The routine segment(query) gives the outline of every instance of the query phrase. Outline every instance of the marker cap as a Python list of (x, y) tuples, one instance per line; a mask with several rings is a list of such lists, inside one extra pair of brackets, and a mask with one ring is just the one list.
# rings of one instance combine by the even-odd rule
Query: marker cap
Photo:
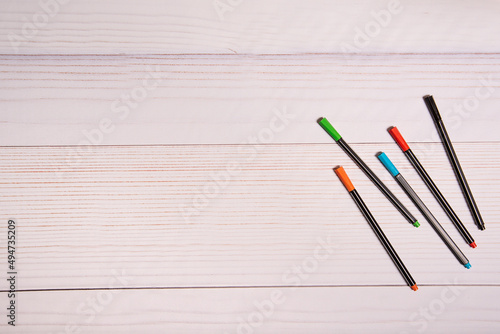
[(434, 121), (434, 122), (438, 122), (442, 119), (432, 95), (427, 95), (423, 97), (425, 103)]
[(402, 150), (404, 152), (406, 152), (409, 148), (409, 147), (405, 140), (402, 136), (397, 128), (398, 127), (392, 127), (387, 130)]
[(351, 181), (342, 166), (335, 168), (334, 170), (337, 175), (346, 188), (349, 193), (355, 189)]
[(388, 157), (384, 152), (381, 152), (377, 154), (377, 156), (378, 158), (391, 174), (392, 176), (396, 176), (400, 173)]
[(326, 118), (320, 118), (318, 121), (319, 125), (336, 141), (337, 141), (342, 138), (341, 137), (339, 133), (336, 130), (330, 123)]

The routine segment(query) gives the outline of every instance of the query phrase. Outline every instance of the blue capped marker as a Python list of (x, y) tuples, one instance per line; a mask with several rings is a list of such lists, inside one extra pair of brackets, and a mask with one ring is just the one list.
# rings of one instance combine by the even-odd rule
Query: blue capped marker
[(454, 242), (431, 212), (394, 165), (385, 153), (381, 152), (376, 155), (389, 172), (395, 179), (422, 214), (429, 223), (454, 255), (460, 263), (468, 269), (472, 268), (469, 261)]

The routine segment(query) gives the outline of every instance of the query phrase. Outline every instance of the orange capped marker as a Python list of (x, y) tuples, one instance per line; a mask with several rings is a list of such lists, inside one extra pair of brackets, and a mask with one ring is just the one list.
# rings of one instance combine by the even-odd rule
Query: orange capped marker
[(413, 278), (398, 255), (373, 216), (351, 182), (343, 167), (339, 166), (334, 169), (335, 172), (364, 216), (382, 244), (388, 254), (408, 285), (413, 291), (417, 291), (418, 288)]

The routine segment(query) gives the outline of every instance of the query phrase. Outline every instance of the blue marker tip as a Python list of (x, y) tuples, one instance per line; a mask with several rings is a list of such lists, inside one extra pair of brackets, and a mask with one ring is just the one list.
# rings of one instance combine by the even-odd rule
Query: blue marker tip
[(400, 174), (398, 170), (397, 169), (384, 152), (381, 152), (376, 155), (378, 158), (387, 169), (394, 177)]
[(467, 269), (470, 269), (471, 268), (471, 264), (469, 263), (468, 263), (464, 265)]

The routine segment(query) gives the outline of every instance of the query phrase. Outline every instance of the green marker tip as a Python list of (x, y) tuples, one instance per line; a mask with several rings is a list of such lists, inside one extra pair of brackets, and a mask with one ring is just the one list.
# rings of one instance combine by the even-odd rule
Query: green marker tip
[(421, 224), (417, 221), (416, 220), (413, 224), (414, 226), (418, 228), (420, 225)]
[(335, 129), (326, 118), (322, 117), (319, 119), (318, 120), (318, 124), (336, 141), (337, 141), (342, 138), (341, 137), (340, 135)]

